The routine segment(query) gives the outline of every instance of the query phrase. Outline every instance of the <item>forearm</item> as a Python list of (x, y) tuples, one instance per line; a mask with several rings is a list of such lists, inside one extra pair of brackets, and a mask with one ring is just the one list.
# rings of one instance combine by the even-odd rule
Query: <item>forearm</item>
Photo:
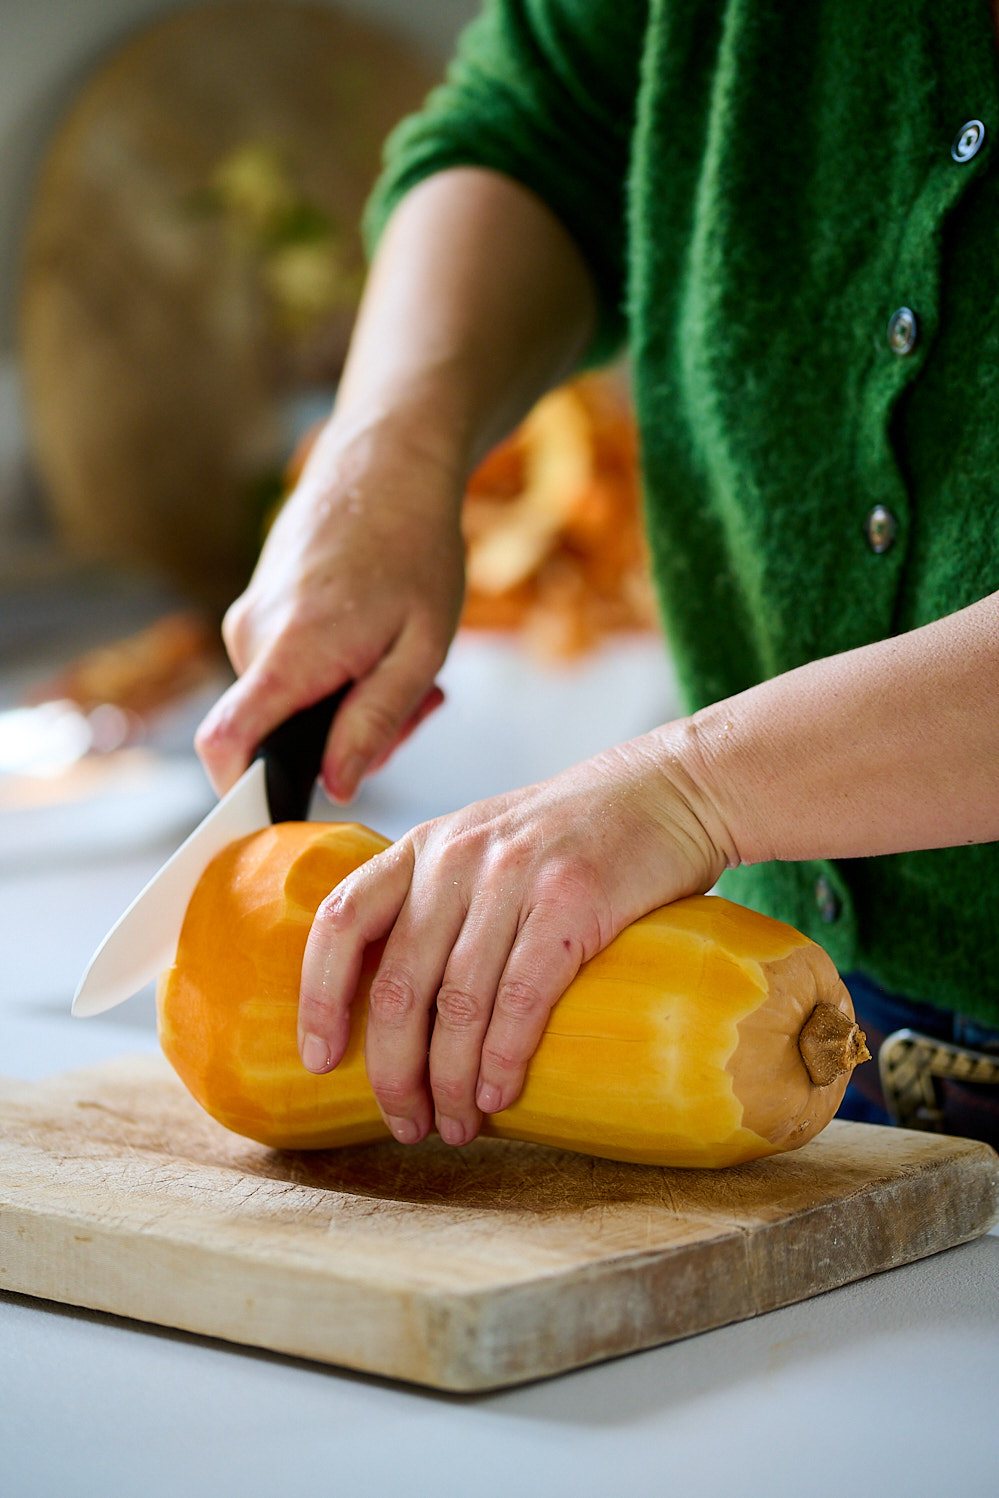
[(683, 781), (707, 832), (729, 865), (776, 860), (860, 857), (999, 839), (999, 593), (913, 632), (803, 666), (658, 731), (667, 772)]
[(388, 419), (403, 423), (466, 470), (522, 417), (543, 392), (568, 374), (589, 340), (595, 320), (594, 290), (590, 274), (572, 239), (547, 207), (531, 192), (496, 172), (470, 167), (447, 170), (420, 183), (401, 200), (386, 228), (374, 260), (337, 401), (333, 424), (342, 430), (367, 429)]
[(197, 746), (216, 787), (231, 786), (266, 733), (294, 712), (350, 681), (354, 684), (334, 723), (322, 768), (329, 793), (347, 801), (360, 782), (442, 697), (434, 682), (459, 618), (464, 581), (460, 513), (466, 478), (473, 464), (549, 387), (569, 371), (590, 337), (596, 306), (589, 273), (571, 238), (540, 200), (502, 175), (470, 168), (439, 173), (404, 196), (386, 227), (365, 295), (336, 405), (268, 536), (253, 577), (227, 614), (222, 631), (239, 678), (200, 726)]

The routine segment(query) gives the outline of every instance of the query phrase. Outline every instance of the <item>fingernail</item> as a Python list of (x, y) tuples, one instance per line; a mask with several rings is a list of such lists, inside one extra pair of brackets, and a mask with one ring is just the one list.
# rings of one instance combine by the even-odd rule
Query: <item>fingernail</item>
[(320, 1073), (328, 1069), (330, 1058), (329, 1046), (325, 1040), (315, 1034), (307, 1033), (303, 1038), (301, 1049), (301, 1058), (306, 1069), (314, 1073)]
[(489, 1113), (500, 1111), (502, 1102), (502, 1095), (500, 1089), (493, 1084), (481, 1083), (478, 1089), (476, 1097), (477, 1105), (482, 1112)]
[(343, 764), (337, 779), (337, 787), (339, 795), (344, 798), (349, 798), (355, 793), (366, 765), (365, 759), (358, 754), (347, 758)]
[(440, 1116), (437, 1121), (437, 1128), (441, 1138), (449, 1145), (458, 1146), (466, 1142), (467, 1132), (465, 1126), (460, 1120), (447, 1116)]
[(386, 1116), (386, 1122), (396, 1140), (404, 1144), (412, 1144), (417, 1142), (420, 1136), (420, 1129), (414, 1120), (400, 1117)]

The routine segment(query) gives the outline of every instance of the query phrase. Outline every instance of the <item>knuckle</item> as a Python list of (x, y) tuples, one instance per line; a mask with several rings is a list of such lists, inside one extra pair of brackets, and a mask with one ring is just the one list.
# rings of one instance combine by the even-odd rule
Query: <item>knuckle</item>
[(350, 889), (339, 886), (322, 900), (316, 911), (313, 924), (321, 931), (327, 931), (332, 935), (343, 933), (355, 925), (358, 918), (357, 901)]
[(440, 1074), (431, 1070), (431, 1086), (435, 1102), (442, 1110), (453, 1114), (461, 1111), (470, 1101), (471, 1087), (454, 1074)]
[(392, 742), (399, 729), (400, 725), (397, 715), (387, 703), (376, 700), (365, 702), (358, 707), (358, 726), (360, 730), (360, 741), (369, 754), (373, 754)]
[(415, 1100), (414, 1090), (405, 1080), (388, 1076), (369, 1077), (372, 1089), (381, 1108), (390, 1115), (404, 1114), (412, 1107)]
[(507, 835), (490, 847), (488, 855), (489, 872), (497, 881), (505, 882), (515, 877), (525, 868), (532, 856), (532, 850), (529, 841), (519, 836), (511, 836)]
[(323, 995), (303, 992), (298, 1009), (298, 1023), (301, 1030), (327, 1040), (340, 1039), (343, 1022), (342, 1017), (336, 1012)]
[(474, 803), (442, 819), (439, 824), (442, 853), (459, 859), (469, 850), (478, 850), (488, 846), (488, 823), (483, 817), (483, 809), (481, 803)]
[(228, 747), (236, 737), (236, 721), (238, 714), (238, 699), (234, 700), (236, 693), (232, 689), (219, 699), (198, 727), (195, 738), (200, 749), (214, 749), (219, 746)]
[(499, 1017), (517, 1022), (534, 1022), (541, 1016), (546, 1014), (550, 1006), (537, 985), (524, 977), (504, 981), (498, 990), (495, 1009)]
[(445, 823), (432, 831), (433, 851), (440, 870), (440, 877), (445, 886), (449, 880), (463, 881), (467, 876), (469, 870), (478, 868), (478, 845), (475, 833), (464, 828), (452, 826)]
[(587, 908), (575, 919), (571, 928), (566, 928), (564, 922), (556, 928), (555, 937), (564, 954), (564, 960), (576, 970), (587, 960), (601, 950), (609, 938), (604, 936), (604, 927), (596, 911)]
[(218, 732), (215, 721), (206, 721), (197, 727), (194, 737), (194, 743), (197, 753), (204, 758), (212, 756), (215, 750), (218, 737)]
[(448, 641), (444, 632), (439, 627), (435, 617), (429, 617), (420, 622), (424, 625), (409, 643), (409, 663), (417, 677), (431, 678), (440, 668), (446, 656)]
[(477, 808), (471, 807), (466, 812), (444, 820), (433, 829), (433, 838), (442, 881), (456, 880), (467, 885), (471, 876), (479, 889), (496, 897), (503, 897), (517, 886), (518, 872), (523, 866), (523, 855), (515, 845), (496, 841), (489, 819), (477, 815)]
[(470, 990), (446, 983), (438, 993), (436, 1004), (438, 1020), (451, 1030), (464, 1031), (478, 1027), (482, 1022), (485, 1011), (485, 1005), (479, 996)]
[(243, 640), (246, 624), (248, 611), (246, 603), (242, 599), (238, 599), (229, 606), (224, 615), (221, 624), (221, 633), (224, 645), (232, 658), (234, 652), (238, 652)]
[(398, 969), (385, 972), (379, 970), (371, 984), (369, 994), (369, 1015), (378, 1024), (388, 1028), (398, 1028), (408, 1023), (421, 1008), (419, 997), (412, 980)]
[(575, 860), (570, 863), (551, 863), (540, 872), (538, 883), (540, 898), (560, 906), (570, 905), (574, 906), (591, 904), (599, 897), (602, 886), (599, 873), (595, 865), (581, 860)]
[(582, 864), (545, 869), (539, 877), (536, 899), (537, 908), (557, 927), (564, 930), (567, 914), (572, 926), (562, 937), (563, 946), (581, 963), (603, 948), (614, 934), (611, 908), (597, 868)]
[(481, 1059), (484, 1070), (494, 1076), (502, 1076), (509, 1079), (519, 1076), (524, 1064), (523, 1057), (514, 1054), (508, 1047), (498, 1046), (494, 1043), (487, 1042), (483, 1047)]
[(289, 691), (296, 695), (295, 689), (298, 685), (296, 677), (284, 667), (286, 653), (276, 644), (259, 663), (254, 662), (254, 685), (256, 693), (264, 700), (271, 704), (278, 702), (283, 706), (287, 701)]

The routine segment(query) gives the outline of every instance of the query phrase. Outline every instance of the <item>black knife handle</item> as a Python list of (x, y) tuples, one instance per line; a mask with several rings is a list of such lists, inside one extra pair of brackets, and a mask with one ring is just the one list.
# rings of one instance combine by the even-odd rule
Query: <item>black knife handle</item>
[(335, 715), (351, 684), (347, 683), (330, 695), (278, 725), (261, 743), (254, 757), (264, 759), (267, 800), (273, 822), (305, 820), (321, 762), (326, 740)]

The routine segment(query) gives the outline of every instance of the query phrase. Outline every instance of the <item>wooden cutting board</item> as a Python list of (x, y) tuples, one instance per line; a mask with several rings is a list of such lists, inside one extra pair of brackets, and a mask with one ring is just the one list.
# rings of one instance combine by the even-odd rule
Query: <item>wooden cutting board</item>
[(612, 1163), (530, 1145), (483, 1139), (457, 1152), (432, 1139), (410, 1151), (393, 1143), (313, 1154), (272, 1151), (232, 1135), (202, 1113), (161, 1059), (127, 1058), (38, 1083), (0, 1082), (0, 1287), (449, 1390), (475, 1390), (513, 1384), (696, 1333), (769, 1310), (938, 1251), (983, 1233), (999, 1219), (999, 1157), (985, 1144), (835, 1121), (818, 1139), (796, 1153), (721, 1172), (670, 1170)]

